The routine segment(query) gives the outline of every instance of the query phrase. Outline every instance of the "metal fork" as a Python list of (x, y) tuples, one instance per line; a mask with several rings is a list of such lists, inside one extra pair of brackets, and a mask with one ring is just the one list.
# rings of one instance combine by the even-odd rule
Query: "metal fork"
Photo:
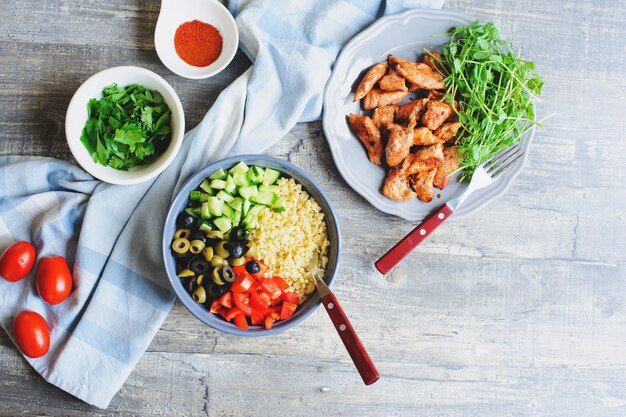
[(323, 304), (330, 318), (360, 375), (366, 385), (374, 384), (379, 378), (379, 372), (369, 356), (366, 350), (335, 295), (329, 288), (322, 278), (319, 273), (318, 260), (318, 255), (315, 251), (308, 267), (308, 269), (315, 281), (315, 286)]
[(379, 259), (375, 263), (377, 270), (385, 275), (416, 247), (423, 241), (440, 225), (453, 214), (472, 193), (493, 183), (497, 178), (517, 163), (523, 155), (523, 151), (519, 145), (514, 145), (494, 155), (478, 166), (473, 174), (468, 188), (459, 196), (450, 200), (439, 208)]

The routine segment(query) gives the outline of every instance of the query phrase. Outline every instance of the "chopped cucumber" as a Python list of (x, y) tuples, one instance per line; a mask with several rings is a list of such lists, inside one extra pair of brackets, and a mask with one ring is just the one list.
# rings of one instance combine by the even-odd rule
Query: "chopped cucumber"
[(256, 166), (252, 166), (247, 172), (246, 174), (250, 181), (255, 184), (261, 184), (263, 180), (264, 176), (264, 169)]
[(227, 218), (232, 219), (233, 216), (235, 211), (231, 207), (226, 204), (224, 204), (221, 209), (222, 209), (222, 215)]
[(258, 190), (256, 186), (243, 186), (238, 189), (240, 195), (246, 200), (248, 200), (252, 199), (256, 197), (258, 193)]
[(204, 191), (210, 195), (213, 195), (214, 193), (213, 189), (210, 186), (210, 181), (207, 179), (206, 179), (200, 184), (199, 188)]
[(271, 209), (276, 212), (284, 212), (286, 209), (285, 202), (283, 198), (279, 196), (278, 196), (275, 201), (271, 206)]
[(233, 177), (237, 174), (245, 174), (249, 169), (249, 167), (242, 161), (229, 170), (229, 173), (233, 175)]
[(226, 182), (223, 180), (215, 179), (210, 182), (210, 184), (211, 188), (216, 189), (222, 190), (223, 189), (226, 187)]
[(267, 185), (263, 184), (258, 187), (259, 192), (260, 191), (268, 191), (278, 194), (280, 190), (280, 187), (276, 185)]
[(234, 174), (233, 175), (233, 182), (238, 186), (248, 186), (250, 185), (250, 181), (246, 175), (245, 173), (236, 173)]
[(203, 180), (197, 189), (190, 191), (189, 196), (189, 206), (185, 208), (184, 212), (196, 218), (199, 230), (206, 232), (216, 229), (227, 235), (234, 226), (242, 225), (248, 229), (259, 227), (258, 213), (266, 207), (277, 212), (286, 211), (285, 202), (280, 196), (279, 188), (275, 183), (281, 175), (279, 171), (268, 168), (247, 165), (243, 162), (239, 162), (229, 170), (219, 169)]
[(251, 203), (252, 204), (249, 200), (244, 200), (242, 209), (242, 213), (244, 216), (247, 215), (251, 207)]
[(276, 194), (272, 192), (268, 191), (259, 191), (257, 196), (253, 199), (256, 203), (270, 206), (275, 202), (276, 198)]
[(193, 208), (189, 207), (188, 207), (184, 209), (184, 212), (194, 217), (198, 217), (197, 213), (195, 212)]
[(209, 219), (211, 216), (209, 205), (209, 203), (208, 202), (204, 202), (201, 207), (201, 218), (204, 219)]
[(232, 176), (230, 175), (228, 175), (226, 179), (226, 185), (224, 189), (224, 190), (230, 194), (234, 194), (233, 193), (236, 189), (236, 184), (235, 184)]
[[(207, 204), (209, 210), (211, 215), (217, 217), (218, 217), (222, 215), (222, 208), (224, 205), (224, 201), (223, 201), (216, 197), (212, 196), (211, 196), (206, 204)], [(204, 205), (206, 203), (203, 203), (203, 207)]]
[(231, 228), (232, 224), (231, 220), (225, 217), (219, 217), (215, 219), (214, 218), (213, 222), (218, 229), (223, 233), (227, 233)]
[(199, 230), (206, 232), (211, 231), (212, 229), (212, 227), (209, 221), (205, 219), (201, 219), (199, 222)]
[(240, 197), (235, 197), (229, 202), (228, 203), (232, 209), (239, 211), (242, 211), (243, 201), (244, 200)]
[(277, 181), (280, 176), (280, 172), (272, 169), (270, 168), (266, 168), (265, 171), (264, 175), (263, 184), (267, 185), (271, 185), (275, 183)]
[(234, 199), (235, 198), (223, 190), (220, 190), (216, 195), (216, 197), (227, 203), (233, 201)]
[(220, 168), (208, 177), (212, 180), (217, 179), (221, 180), (226, 178), (226, 172), (222, 169)]
[(197, 190), (193, 190), (191, 191), (190, 192), (189, 199), (192, 201), (200, 201), (201, 192)]

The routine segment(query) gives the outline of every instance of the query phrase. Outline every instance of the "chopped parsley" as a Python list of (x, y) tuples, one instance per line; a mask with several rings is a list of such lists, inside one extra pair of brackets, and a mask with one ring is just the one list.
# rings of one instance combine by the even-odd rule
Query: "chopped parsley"
[(171, 139), (170, 116), (171, 112), (160, 93), (136, 84), (123, 87), (114, 84), (103, 88), (101, 100), (93, 98), (87, 103), (88, 119), (80, 139), (96, 163), (121, 170), (127, 170), (138, 165), (142, 165), (150, 162), (162, 154), (168, 147)]

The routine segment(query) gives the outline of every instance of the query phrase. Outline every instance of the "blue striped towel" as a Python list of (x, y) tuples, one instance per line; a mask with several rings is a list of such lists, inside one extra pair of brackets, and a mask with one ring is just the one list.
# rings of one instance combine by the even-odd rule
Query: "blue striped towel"
[(10, 336), (12, 319), (21, 310), (34, 310), (44, 316), (51, 328), (51, 348), (47, 355), (38, 359), (27, 359), (36, 371), (52, 384), (97, 407), (106, 408), (152, 340), (174, 302), (174, 296), (167, 282), (160, 253), (161, 232), (168, 205), (174, 193), (190, 175), (209, 163), (230, 154), (262, 152), (286, 134), (297, 122), (320, 119), (322, 107), (322, 93), (337, 54), (346, 42), (384, 13), (395, 13), (411, 7), (441, 7), (443, 0), (342, 0), (327, 1), (305, 0), (249, 0), (230, 3), (230, 9), (236, 15), (243, 48), (254, 62), (253, 66), (222, 92), (201, 123), (187, 134), (179, 155), (171, 167), (154, 180), (135, 186), (115, 186), (97, 181), (76, 166), (50, 158), (13, 156), (0, 157), (0, 250), (17, 240), (27, 240), (36, 245), (38, 256), (63, 255), (73, 267), (74, 289), (69, 299), (60, 305), (49, 306), (38, 297), (34, 283), (35, 267), (29, 277), (15, 284), (0, 279), (0, 322)]

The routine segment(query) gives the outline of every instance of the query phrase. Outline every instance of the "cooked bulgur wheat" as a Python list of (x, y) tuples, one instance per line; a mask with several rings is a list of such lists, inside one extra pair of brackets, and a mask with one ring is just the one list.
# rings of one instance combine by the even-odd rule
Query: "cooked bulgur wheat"
[(314, 290), (314, 282), (312, 276), (307, 270), (314, 252), (318, 251), (320, 272), (323, 277), (328, 261), (328, 254), (329, 242), (327, 236), (327, 228), (324, 216), (318, 203), (292, 179), (280, 178), (277, 183), (279, 190), (279, 195), (284, 199), (286, 210), (282, 212), (275, 212), (267, 208), (260, 211), (258, 217), (259, 227), (251, 231), (249, 238), (257, 246), (258, 258), (263, 260), (268, 267), (267, 276), (279, 276), (291, 285), (289, 290), (299, 293), (301, 302), (309, 296)]

